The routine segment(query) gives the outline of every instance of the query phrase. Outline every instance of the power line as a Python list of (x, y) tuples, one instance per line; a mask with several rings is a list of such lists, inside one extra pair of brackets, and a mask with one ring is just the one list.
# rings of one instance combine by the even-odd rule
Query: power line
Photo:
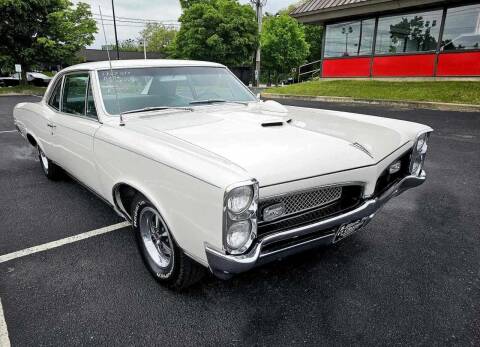
[[(116, 18), (117, 20), (122, 19), (138, 21), (155, 22), (179, 22), (176, 20), (164, 20), (146, 19), (142, 18), (124, 17), (116, 16)], [(110, 15), (103, 15), (103, 17), (108, 17), (112, 18), (114, 16)], [(99, 14), (94, 12), (92, 12), (93, 15), (98, 16), (99, 16)], [(104, 18), (104, 20), (109, 20), (106, 18)]]
[[(116, 22), (124, 23), (139, 24), (147, 25), (148, 24), (157, 24), (161, 25), (180, 26), (180, 23), (161, 22), (144, 22), (136, 21), (118, 20), (117, 18)], [(104, 19), (104, 21), (114, 22), (113, 21), (113, 19)], [(94, 18), (96, 17), (92, 18), (97, 21), (100, 21), (100, 18)]]

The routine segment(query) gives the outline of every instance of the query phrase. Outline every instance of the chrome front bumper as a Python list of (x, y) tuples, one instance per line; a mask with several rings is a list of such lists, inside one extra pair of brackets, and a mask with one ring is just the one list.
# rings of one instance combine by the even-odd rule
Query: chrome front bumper
[[(392, 198), (411, 188), (421, 185), (426, 179), (425, 171), (422, 171), (420, 176), (407, 176), (378, 197), (366, 200), (359, 207), (346, 213), (319, 221), (315, 223), (280, 232), (268, 235), (256, 240), (252, 248), (248, 253), (240, 255), (230, 255), (216, 249), (207, 244), (205, 246), (206, 253), (210, 270), (218, 277), (226, 279), (235, 274), (247, 271), (255, 267), (289, 255), (297, 253), (320, 245), (331, 244), (335, 241), (335, 230), (342, 225), (363, 219), (364, 225), (370, 221), (381, 207)], [(313, 233), (318, 232), (324, 230), (332, 230), (332, 233), (324, 234), (316, 238), (310, 238), (282, 248), (269, 251), (261, 250), (266, 246), (279, 241), (290, 240)]]

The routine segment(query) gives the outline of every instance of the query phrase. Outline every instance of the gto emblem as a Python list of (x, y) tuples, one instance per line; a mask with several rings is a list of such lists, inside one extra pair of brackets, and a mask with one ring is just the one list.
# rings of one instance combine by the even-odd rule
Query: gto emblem
[(278, 204), (271, 205), (263, 209), (263, 220), (266, 221), (270, 221), (276, 219), (285, 214), (285, 207), (284, 203), (276, 203)]

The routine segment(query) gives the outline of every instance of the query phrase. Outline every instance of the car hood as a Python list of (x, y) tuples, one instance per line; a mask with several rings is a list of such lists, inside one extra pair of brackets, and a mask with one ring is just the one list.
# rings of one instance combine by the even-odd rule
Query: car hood
[(328, 111), (324, 115), (310, 119), (294, 109), (287, 109), (282, 106), (265, 103), (268, 105), (256, 104), (245, 106), (230, 105), (199, 107), (192, 112), (169, 111), (141, 116), (126, 120), (129, 127), (139, 130), (161, 132), (190, 145), (210, 152), (242, 168), (252, 177), (256, 178), (262, 186), (273, 184), (367, 166), (375, 164), (404, 144), (406, 139), (401, 133), (385, 126), (352, 119), (347, 119)]

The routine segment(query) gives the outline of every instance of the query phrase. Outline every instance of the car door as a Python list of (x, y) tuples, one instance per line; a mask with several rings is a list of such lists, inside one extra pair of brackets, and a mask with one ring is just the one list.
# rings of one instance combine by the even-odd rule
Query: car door
[(57, 147), (58, 163), (69, 173), (90, 188), (97, 192), (99, 191), (99, 185), (97, 173), (96, 164), (93, 153), (94, 134), (100, 128), (101, 124), (98, 120), (95, 104), (92, 93), (90, 83), (91, 80), (89, 72), (77, 72), (64, 75), (63, 86), (60, 107), (60, 111), (55, 113), (53, 119), (53, 141)]
[(56, 113), (60, 112), (61, 97), (63, 78), (63, 76), (61, 76), (55, 80), (55, 84), (49, 95), (47, 95), (45, 106), (40, 114), (40, 117), (31, 117), (29, 126), (31, 127), (30, 131), (32, 131), (39, 145), (48, 158), (55, 162), (59, 162), (58, 147), (53, 136), (54, 125), (53, 121)]

